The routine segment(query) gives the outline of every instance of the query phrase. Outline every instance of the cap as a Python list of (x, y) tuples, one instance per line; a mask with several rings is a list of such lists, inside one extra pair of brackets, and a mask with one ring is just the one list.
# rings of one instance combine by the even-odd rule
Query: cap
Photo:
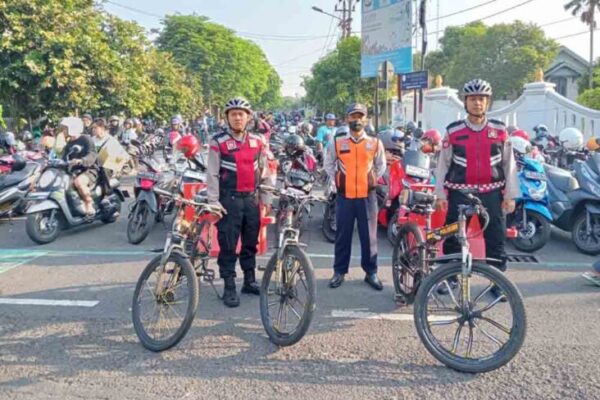
[(93, 120), (93, 118), (91, 114), (89, 113), (85, 113), (82, 115), (82, 119), (86, 118), (90, 120)]
[(347, 115), (349, 115), (355, 113), (361, 113), (366, 116), (367, 114), (367, 108), (364, 104), (358, 103), (353, 103), (348, 107), (347, 111)]

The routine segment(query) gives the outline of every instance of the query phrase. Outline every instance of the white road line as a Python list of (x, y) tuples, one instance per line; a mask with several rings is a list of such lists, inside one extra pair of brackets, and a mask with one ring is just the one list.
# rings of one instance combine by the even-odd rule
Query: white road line
[(97, 305), (100, 301), (90, 301), (68, 300), (59, 300), (37, 299), (8, 298), (0, 298), (0, 304), (15, 305), (27, 305), (50, 306), (59, 306), (82, 307), (93, 307)]
[[(331, 318), (340, 318), (363, 319), (389, 320), (392, 321), (413, 321), (414, 319), (413, 314), (389, 313), (377, 313), (360, 311), (352, 310), (331, 310)], [(429, 316), (428, 319), (430, 321), (445, 321), (456, 318), (451, 316)]]

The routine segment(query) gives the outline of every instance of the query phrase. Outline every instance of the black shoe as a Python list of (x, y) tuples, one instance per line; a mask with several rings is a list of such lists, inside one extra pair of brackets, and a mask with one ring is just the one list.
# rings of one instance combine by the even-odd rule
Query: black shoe
[(244, 283), (242, 287), (241, 292), (247, 294), (260, 295), (260, 287), (257, 283), (255, 277), (255, 270), (244, 271)]
[(335, 273), (334, 274), (329, 283), (329, 287), (332, 288), (336, 288), (340, 286), (341, 286), (345, 279), (345, 274)]
[(225, 285), (223, 296), (223, 301), (226, 306), (231, 308), (238, 307), (240, 303), (239, 297), (236, 291), (235, 282), (234, 277), (224, 279)]
[[(444, 284), (439, 284), (436, 290), (437, 294), (444, 296), (449, 294), (448, 286)], [(448, 284), (451, 289), (454, 290), (458, 285), (457, 279), (453, 277), (447, 279)]]
[(371, 273), (373, 274), (367, 274), (365, 277), (364, 281), (370, 285), (374, 289), (379, 291), (383, 290), (383, 285), (376, 273)]
[(490, 292), (494, 298), (498, 298), (501, 297), (500, 302), (504, 303), (507, 302), (507, 299), (505, 294), (504, 293), (498, 286), (494, 285), (490, 290)]

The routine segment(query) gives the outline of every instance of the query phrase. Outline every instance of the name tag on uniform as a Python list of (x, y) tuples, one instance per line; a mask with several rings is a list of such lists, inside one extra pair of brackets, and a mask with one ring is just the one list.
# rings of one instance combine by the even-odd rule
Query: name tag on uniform
[(496, 130), (494, 129), (490, 129), (488, 133), (488, 138), (494, 139), (498, 137), (498, 134)]
[(366, 150), (370, 151), (374, 149), (374, 145), (372, 141), (368, 141), (366, 144)]
[(344, 139), (340, 144), (340, 151), (349, 151), (350, 149), (350, 145), (348, 139)]
[(258, 145), (257, 141), (254, 139), (249, 139), (249, 147), (252, 148), (256, 148)]
[(236, 144), (235, 140), (227, 140), (226, 143), (227, 150), (231, 151), (233, 150), (237, 150), (237, 142)]

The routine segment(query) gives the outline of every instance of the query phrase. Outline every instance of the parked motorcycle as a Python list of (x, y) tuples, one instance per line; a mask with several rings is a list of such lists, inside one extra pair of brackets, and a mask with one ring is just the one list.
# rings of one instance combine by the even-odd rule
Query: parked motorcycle
[(594, 255), (600, 254), (600, 153), (592, 153), (585, 162), (576, 161), (574, 165), (574, 177), (570, 172), (545, 164), (545, 171), (548, 178), (548, 192), (550, 204), (550, 209), (553, 219), (553, 224), (559, 228), (572, 233), (572, 239), (577, 248), (584, 253)]
[(508, 225), (516, 228), (518, 236), (512, 240), (513, 245), (519, 250), (527, 252), (533, 252), (542, 248), (549, 241), (551, 230), (552, 215), (549, 210), (549, 205), (547, 191), (547, 178), (545, 173), (543, 164), (537, 160), (527, 157), (518, 158), (518, 162), (520, 169), (519, 174), (521, 193), (521, 197), (516, 200), (516, 205), (515, 212), (508, 217)]
[(45, 244), (54, 241), (62, 230), (90, 223), (99, 220), (106, 224), (115, 222), (119, 215), (121, 208), (121, 204), (129, 194), (119, 189), (120, 182), (116, 179), (109, 179), (104, 169), (100, 167), (97, 183), (91, 192), (96, 212), (93, 216), (86, 215), (83, 201), (72, 184), (73, 179), (68, 162), (61, 160), (50, 160), (44, 169), (36, 184), (35, 191), (29, 194), (25, 199), (31, 204), (27, 211), (26, 232), (33, 241), (39, 244)]
[(331, 180), (327, 177), (324, 194), (327, 200), (324, 205), (324, 212), (322, 224), (322, 231), (325, 238), (328, 242), (333, 243), (335, 242), (337, 226), (336, 221), (336, 200), (337, 196), (334, 184)]
[(28, 162), (17, 156), (13, 161), (11, 165), (11, 172), (0, 176), (0, 217), (9, 216), (25, 212), (26, 204), (25, 199), (39, 175), (41, 170), (41, 164), (37, 162)]

